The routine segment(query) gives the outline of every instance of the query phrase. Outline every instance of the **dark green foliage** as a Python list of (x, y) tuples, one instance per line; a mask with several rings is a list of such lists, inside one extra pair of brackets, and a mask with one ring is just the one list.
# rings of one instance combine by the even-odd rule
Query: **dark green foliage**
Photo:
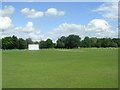
[(24, 39), (20, 38), (19, 39), (19, 49), (27, 49), (27, 43)]
[(18, 49), (19, 47), (19, 43), (18, 39), (14, 34), (12, 37), (13, 45), (13, 49)]
[(11, 37), (6, 37), (2, 39), (2, 49), (26, 49), (27, 48), (27, 44), (25, 40), (21, 38), (19, 39), (15, 36), (14, 35)]
[(46, 41), (42, 41), (44, 40), (40, 41), (39, 46), (42, 50), (42, 48), (47, 48), (47, 46)]
[(51, 39), (47, 39), (46, 42), (47, 48), (53, 48), (53, 43)]
[(55, 46), (52, 41), (51, 39), (47, 39), (46, 41), (42, 41), (44, 40), (40, 41), (39, 46), (41, 49), (44, 48), (51, 48), (55, 47)]
[(120, 47), (120, 38), (98, 38), (94, 37), (90, 38), (87, 36), (81, 41), (81, 38), (77, 35), (70, 35), (67, 37), (63, 36), (59, 38), (58, 39), (56, 43), (52, 43), (54, 42), (50, 39), (45, 40), (47, 41), (40, 40), (42, 41), (37, 41), (33, 42), (31, 38), (28, 38), (25, 40), (21, 38), (16, 38), (18, 37), (14, 35), (11, 37), (6, 37), (2, 38), (2, 41), (0, 38), (0, 50), (1, 48), (4, 49), (26, 49), (28, 48), (28, 44), (39, 44), (39, 46), (41, 49), (44, 48), (75, 48), (82, 47), (84, 48), (95, 47), (99, 48), (104, 47), (104, 48), (111, 47)]
[(39, 43), (38, 41), (36, 41), (32, 43), (36, 44), (40, 44)]
[(97, 38), (95, 37), (91, 38), (90, 39), (90, 46), (92, 47), (96, 47), (97, 43)]
[(119, 48), (120, 46), (120, 38), (113, 38), (112, 41), (116, 43)]
[(0, 49), (2, 49), (2, 39), (0, 39)]
[(12, 37), (6, 37), (2, 39), (2, 49), (14, 49), (14, 43)]
[(66, 38), (65, 43), (65, 47), (68, 48), (78, 48), (80, 45), (80, 40), (81, 38), (77, 35), (70, 35)]
[(82, 39), (82, 47), (91, 47), (90, 37), (89, 39), (89, 37), (85, 37), (83, 41)]
[(27, 46), (29, 44), (33, 44), (33, 42), (31, 38), (27, 38), (26, 40)]
[(60, 48), (65, 48), (66, 37), (64, 36), (63, 36), (57, 40), (57, 46), (55, 47)]

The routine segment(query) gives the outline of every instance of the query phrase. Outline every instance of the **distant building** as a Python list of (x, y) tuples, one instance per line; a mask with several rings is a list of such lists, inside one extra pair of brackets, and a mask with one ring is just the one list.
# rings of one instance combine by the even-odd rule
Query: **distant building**
[(39, 44), (29, 44), (28, 46), (28, 50), (39, 50)]

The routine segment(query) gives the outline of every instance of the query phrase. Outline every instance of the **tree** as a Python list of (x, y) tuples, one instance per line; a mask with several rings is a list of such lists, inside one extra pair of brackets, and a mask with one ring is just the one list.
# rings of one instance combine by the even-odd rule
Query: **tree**
[(2, 49), (2, 39), (0, 39), (0, 49)]
[(92, 47), (96, 47), (97, 42), (97, 38), (96, 37), (92, 37), (91, 39), (90, 37), (90, 46)]
[(53, 43), (51, 39), (47, 39), (46, 42), (47, 48), (53, 48), (54, 44), (53, 46)]
[(28, 49), (28, 44), (33, 44), (33, 42), (31, 38), (27, 38), (26, 40), (27, 46)]
[(90, 39), (87, 35), (82, 42), (82, 46), (85, 47), (91, 47), (91, 44)]
[(42, 48), (53, 48), (54, 46), (54, 45), (51, 39), (46, 39), (48, 40), (44, 41), (43, 40), (39, 42), (39, 47)]
[(65, 47), (68, 48), (78, 48), (80, 45), (80, 40), (81, 38), (77, 35), (70, 35), (66, 38), (65, 43)]
[(111, 43), (111, 39), (109, 38), (102, 38), (101, 41), (101, 47), (105, 47), (104, 48), (106, 47), (110, 47)]
[(57, 41), (57, 48), (64, 48), (65, 47), (65, 43), (63, 42), (59, 39)]
[(97, 42), (96, 47), (100, 48), (101, 46), (102, 40), (101, 39), (97, 39)]
[(81, 38), (77, 35), (70, 35), (67, 37), (63, 36), (59, 38), (58, 39), (56, 43), (53, 43), (51, 39), (46, 39), (48, 40), (44, 41), (43, 40), (39, 42), (37, 41), (33, 42), (31, 38), (27, 38), (25, 41), (23, 38), (19, 38), (18, 40), (17, 36), (13, 35), (12, 37), (5, 37), (1, 39), (0, 40), (0, 50), (2, 46), (2, 49), (26, 49), (28, 46), (28, 44), (39, 44), (39, 47), (42, 48), (55, 48), (53, 47), (58, 48), (78, 48), (79, 46), (87, 48), (85, 47), (99, 47), (97, 48), (104, 47), (120, 47), (120, 38), (98, 38), (94, 37), (90, 38), (87, 36), (81, 41), (80, 42)]
[(26, 40), (25, 40), (21, 38), (19, 38), (19, 48), (17, 49), (26, 49), (27, 48), (27, 44)]
[(47, 48), (47, 46), (46, 41), (43, 41), (43, 40), (39, 42), (39, 46), (42, 50), (42, 48)]
[(33, 44), (33, 42), (31, 38), (27, 38), (26, 40), (28, 46), (28, 44)]
[(14, 45), (13, 40), (11, 37), (6, 37), (2, 39), (2, 49), (14, 49)]
[(116, 43), (119, 48), (120, 46), (120, 38), (113, 38), (112, 41)]
[(36, 44), (40, 44), (39, 43), (38, 41), (36, 41), (32, 43)]
[(19, 43), (18, 39), (14, 34), (12, 37), (13, 47), (13, 49), (18, 49), (19, 45)]
[(67, 37), (63, 36), (57, 40), (57, 48), (65, 48), (65, 44), (66, 38)]
[(117, 43), (112, 41), (111, 43), (111, 47), (118, 47)]

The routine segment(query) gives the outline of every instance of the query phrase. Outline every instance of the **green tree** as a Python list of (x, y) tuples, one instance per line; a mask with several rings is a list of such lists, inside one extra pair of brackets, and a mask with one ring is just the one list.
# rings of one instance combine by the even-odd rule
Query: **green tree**
[(26, 40), (27, 44), (33, 44), (33, 42), (31, 38), (27, 38)]
[(53, 48), (54, 44), (53, 46), (53, 43), (51, 39), (47, 39), (46, 42), (47, 48)]
[(101, 46), (102, 40), (99, 38), (98, 37), (96, 47), (100, 48)]
[(110, 47), (111, 45), (111, 39), (109, 38), (102, 38), (101, 41), (101, 47)]
[(12, 37), (13, 47), (14, 49), (18, 49), (19, 45), (19, 43), (18, 39), (14, 34)]
[(26, 40), (25, 40), (21, 38), (19, 38), (19, 48), (17, 49), (27, 49), (27, 44)]
[(47, 48), (47, 46), (46, 41), (43, 41), (43, 40), (39, 42), (39, 46), (42, 50), (42, 48)]
[(96, 47), (97, 43), (97, 38), (96, 37), (92, 37), (91, 39), (90, 37), (90, 46), (92, 47)]
[(111, 47), (118, 47), (117, 43), (112, 41), (111, 43)]
[(28, 44), (33, 44), (33, 42), (31, 38), (27, 38), (26, 40), (27, 46), (28, 49)]
[(67, 37), (63, 36), (57, 40), (57, 48), (65, 48), (65, 44), (66, 38)]
[(2, 39), (2, 49), (14, 49), (14, 45), (13, 40), (11, 37), (6, 37)]
[(113, 38), (112, 41), (116, 43), (119, 48), (120, 46), (120, 38)]
[(32, 43), (36, 44), (40, 44), (39, 43), (38, 41), (36, 41)]
[(87, 35), (82, 42), (82, 46), (85, 47), (91, 47), (91, 44), (90, 39)]
[(0, 39), (0, 49), (2, 49), (2, 39)]
[(57, 48), (64, 48), (65, 47), (65, 43), (63, 42), (59, 39), (57, 41)]
[(66, 38), (65, 43), (65, 47), (68, 48), (78, 48), (80, 46), (80, 42), (81, 38), (77, 35), (70, 35)]

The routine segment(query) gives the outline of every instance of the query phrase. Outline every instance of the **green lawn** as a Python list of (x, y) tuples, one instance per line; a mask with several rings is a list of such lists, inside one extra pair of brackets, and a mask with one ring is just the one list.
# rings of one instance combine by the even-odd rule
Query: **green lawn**
[(19, 50), (9, 50), (3, 51), (2, 56), (3, 54), (3, 88), (117, 88), (118, 86), (118, 49), (92, 49), (88, 48), (90, 49), (69, 49), (71, 50), (63, 49), (57, 49), (41, 50), (37, 51)]

